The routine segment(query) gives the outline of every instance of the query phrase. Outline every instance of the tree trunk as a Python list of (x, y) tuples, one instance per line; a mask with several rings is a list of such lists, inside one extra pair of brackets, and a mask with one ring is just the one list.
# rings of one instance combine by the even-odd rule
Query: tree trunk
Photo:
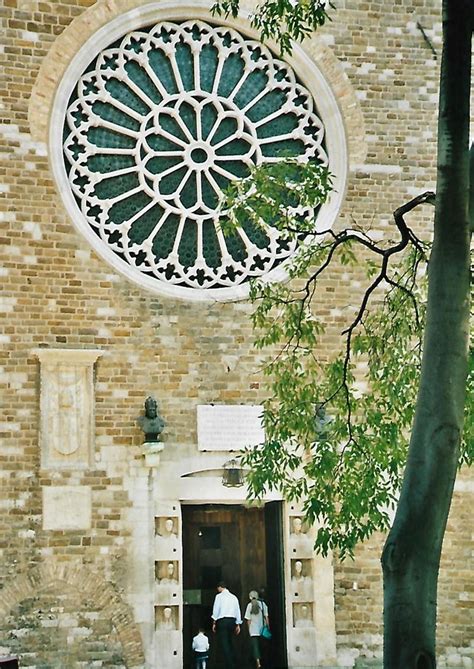
[(467, 369), (469, 317), (469, 253), (470, 235), (468, 215), (469, 191), (469, 113), (471, 42), (473, 23), (473, 0), (443, 0), (443, 52), (441, 70), (438, 133), (438, 166), (433, 249), (429, 265), (428, 304), (421, 377), (405, 475), (395, 520), (386, 542), (382, 558), (384, 581), (384, 669), (433, 669), (436, 665), (435, 645), (437, 586), (441, 551), (456, 475), (463, 420)]

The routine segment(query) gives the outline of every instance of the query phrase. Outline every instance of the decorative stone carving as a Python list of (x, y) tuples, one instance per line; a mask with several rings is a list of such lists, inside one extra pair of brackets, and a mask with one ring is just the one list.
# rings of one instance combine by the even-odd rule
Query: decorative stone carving
[(291, 585), (293, 597), (301, 601), (311, 601), (313, 598), (313, 581), (310, 575), (311, 569), (311, 560), (292, 560), (292, 574)]
[(312, 604), (308, 603), (303, 603), (299, 604), (294, 604), (293, 607), (294, 623), (294, 627), (299, 628), (309, 628), (314, 626)]
[(172, 518), (166, 518), (162, 524), (163, 528), (159, 534), (161, 541), (175, 543), (178, 541), (177, 533), (175, 530), (175, 520)]
[(334, 574), (331, 553), (324, 557), (314, 552), (314, 542), (317, 534), (318, 526), (309, 524), (304, 518), (303, 506), (291, 501), (288, 505), (288, 555), (286, 584), (289, 596), (287, 600), (287, 619), (292, 622), (288, 631), (288, 666), (302, 667), (336, 665), (336, 634), (334, 612)]
[(55, 349), (38, 349), (34, 351), (40, 361), (41, 366), (40, 403), (40, 435), (41, 467), (48, 469), (75, 468), (86, 468), (92, 465), (94, 425), (93, 365), (101, 354), (99, 350)]
[(178, 606), (156, 606), (155, 609), (155, 621), (156, 629), (160, 631), (167, 631), (174, 630), (178, 629)]
[(177, 563), (173, 561), (168, 561), (170, 562), (158, 563), (158, 581), (160, 585), (178, 585), (177, 570)]
[(178, 565), (178, 561), (157, 561), (155, 565), (156, 589), (155, 587), (156, 597), (156, 602), (164, 604), (177, 603), (179, 598)]
[(155, 517), (156, 544), (157, 556), (164, 557), (170, 556), (173, 560), (178, 554), (179, 542), (177, 531), (177, 519), (170, 517)]
[(301, 538), (301, 535), (305, 535), (305, 531), (303, 528), (303, 522), (301, 517), (297, 516), (296, 516), (292, 518), (292, 525), (291, 534), (293, 535), (292, 539)]
[(315, 419), (314, 417), (315, 432), (318, 439), (322, 440), (327, 439), (331, 423), (334, 421), (334, 418), (328, 414), (327, 414), (325, 406), (321, 404), (318, 404), (315, 409)]
[(287, 156), (329, 164), (324, 126), (310, 92), (298, 79), (290, 65), (276, 58), (265, 45), (230, 28), (194, 19), (180, 23), (164, 22), (131, 31), (99, 52), (83, 70), (68, 100), (64, 123), (63, 163), (75, 204), (75, 218), (87, 237), (93, 239), (100, 254), (139, 284), (185, 296), (196, 291), (210, 291), (209, 298), (249, 281), (253, 277), (267, 274), (293, 254), (303, 239), (288, 239), (269, 224), (262, 230), (249, 221), (234, 235), (225, 237), (219, 225), (219, 203), (224, 189), (235, 179), (247, 176), (253, 165), (280, 160)]
[(290, 548), (291, 556), (295, 558), (311, 557), (313, 549), (312, 539), (308, 536), (305, 524), (300, 516), (294, 516), (290, 518)]

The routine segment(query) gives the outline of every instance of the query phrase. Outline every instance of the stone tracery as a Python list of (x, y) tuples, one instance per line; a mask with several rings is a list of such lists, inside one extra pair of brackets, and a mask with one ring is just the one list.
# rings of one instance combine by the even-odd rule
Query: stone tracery
[(276, 230), (268, 225), (264, 231), (247, 224), (231, 238), (222, 235), (216, 210), (222, 192), (233, 179), (247, 176), (252, 165), (279, 160), (285, 155), (327, 163), (322, 122), (316, 114), (310, 93), (299, 83), (290, 67), (274, 57), (267, 48), (231, 29), (194, 20), (179, 24), (164, 21), (148, 29), (134, 30), (99, 54), (80, 78), (69, 101), (64, 128), (64, 158), (73, 194), (84, 219), (97, 235), (136, 274), (187, 288), (227, 288), (268, 272), (293, 253), (299, 242), (280, 239)]

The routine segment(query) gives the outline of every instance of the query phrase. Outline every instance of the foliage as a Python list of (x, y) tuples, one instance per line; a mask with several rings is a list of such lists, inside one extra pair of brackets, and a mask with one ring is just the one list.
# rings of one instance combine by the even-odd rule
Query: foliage
[(471, 334), (471, 344), (469, 354), (469, 367), (466, 388), (467, 402), (465, 408), (464, 420), (463, 441), (461, 447), (461, 464), (470, 465), (474, 464), (474, 335)]
[(250, 221), (256, 226), (264, 230), (270, 225), (282, 231), (290, 239), (312, 233), (314, 228), (314, 214), (326, 199), (332, 188), (332, 179), (327, 167), (316, 162), (305, 163), (295, 158), (288, 158), (277, 162), (268, 163), (263, 166), (251, 168), (250, 175), (247, 179), (232, 181), (226, 191), (225, 198), (220, 204), (221, 209), (225, 210), (226, 216), (222, 216), (220, 224), (224, 234), (231, 235), (236, 227)]
[[(289, 237), (307, 238), (297, 258), (288, 267), (290, 282), (273, 284), (260, 280), (252, 284), (250, 297), (255, 307), (252, 318), (257, 335), (256, 346), (274, 352), (264, 370), (268, 382), (269, 398), (264, 404), (265, 443), (244, 453), (243, 462), (249, 469), (248, 479), (250, 496), (259, 497), (265, 490), (280, 489), (287, 500), (302, 499), (307, 518), (318, 525), (316, 547), (324, 553), (337, 546), (342, 557), (352, 554), (355, 545), (375, 531), (386, 529), (396, 502), (407, 451), (407, 435), (413, 419), (420, 369), (427, 286), (426, 269), (430, 245), (419, 239), (405, 223), (404, 214), (423, 202), (433, 204), (435, 195), (426, 192), (395, 212), (395, 224), (399, 238), (377, 245), (369, 231), (358, 226), (339, 232), (315, 230), (315, 213), (331, 192), (331, 176), (324, 166), (290, 160), (255, 167), (248, 179), (233, 184), (222, 206), (230, 216), (223, 227), (227, 234), (249, 217), (256, 225), (267, 226), (269, 222)], [(340, 353), (328, 361), (321, 352), (326, 329), (324, 319), (317, 316), (316, 290), (339, 262), (350, 272), (365, 268), (366, 286), (359, 296), (360, 302), (340, 336)], [(472, 441), (466, 440), (462, 458), (465, 463), (473, 460)], [(472, 432), (472, 413), (467, 413), (466, 428)], [(471, 369), (470, 385), (474, 385), (474, 375)]]
[[(330, 18), (327, 12), (327, 7), (333, 7), (332, 3), (325, 0), (303, 0), (296, 2), (292, 0), (267, 0), (258, 6), (251, 18), (251, 24), (260, 34), (263, 41), (273, 39), (279, 44), (281, 54), (291, 53), (291, 40), (301, 41), (317, 28), (323, 25)], [(227, 17), (231, 14), (235, 19), (239, 10), (240, 0), (217, 0), (212, 8), (212, 13), (221, 16)]]

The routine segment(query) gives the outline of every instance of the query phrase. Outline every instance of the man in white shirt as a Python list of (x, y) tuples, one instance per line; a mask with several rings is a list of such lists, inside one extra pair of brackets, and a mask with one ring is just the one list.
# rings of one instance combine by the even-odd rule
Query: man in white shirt
[(235, 661), (232, 640), (232, 634), (240, 634), (240, 626), (242, 622), (240, 607), (237, 597), (228, 590), (224, 582), (220, 582), (217, 587), (218, 593), (215, 598), (212, 615), (212, 631), (217, 634), (224, 656), (226, 669), (235, 669)]

